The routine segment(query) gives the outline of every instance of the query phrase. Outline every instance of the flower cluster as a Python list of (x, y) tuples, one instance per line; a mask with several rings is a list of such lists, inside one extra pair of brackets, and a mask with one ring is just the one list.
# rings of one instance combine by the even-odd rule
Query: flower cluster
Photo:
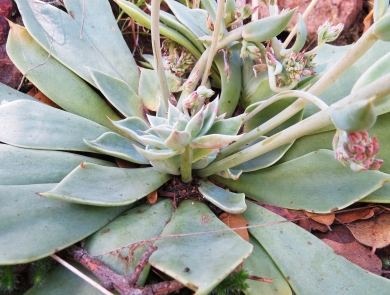
[(214, 93), (214, 91), (204, 86), (200, 86), (197, 90), (193, 92), (183, 101), (183, 105), (184, 107), (189, 109), (197, 106), (200, 104), (204, 105), (203, 104), (206, 98), (210, 98)]
[(350, 162), (350, 166), (352, 170), (356, 172), (366, 170), (378, 170), (384, 161), (379, 159), (374, 159), (379, 150), (379, 146), (378, 141), (376, 137), (370, 138), (367, 131), (355, 132), (347, 132), (338, 130), (333, 140), (333, 146), (335, 158), (343, 164)]
[(325, 23), (320, 26), (319, 27), (317, 32), (318, 36), (318, 46), (320, 46), (324, 44), (324, 43), (331, 42), (337, 39), (344, 27), (344, 23), (340, 23), (334, 26), (333, 27), (328, 19)]
[(313, 59), (316, 55), (306, 55), (302, 52), (294, 52), (290, 51), (287, 55), (283, 56), (283, 59), (280, 63), (276, 58), (271, 52), (267, 52), (267, 59), (269, 65), (275, 67), (276, 85), (278, 87), (282, 87), (290, 85), (294, 81), (299, 82), (303, 76), (309, 76), (315, 74), (314, 67)]
[(163, 55), (165, 58), (165, 69), (171, 71), (175, 75), (180, 78), (187, 74), (191, 72), (196, 62), (195, 57), (185, 48), (172, 40), (166, 39), (163, 43), (163, 49), (162, 47)]

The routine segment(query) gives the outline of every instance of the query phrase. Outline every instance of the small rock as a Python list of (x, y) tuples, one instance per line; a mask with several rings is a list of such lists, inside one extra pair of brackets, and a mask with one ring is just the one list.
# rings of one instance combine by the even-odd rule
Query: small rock
[[(343, 23), (345, 24), (344, 31), (345, 32), (353, 25), (356, 20), (359, 13), (363, 7), (363, 0), (319, 0), (315, 7), (308, 16), (305, 22), (307, 27), (308, 35), (309, 39), (311, 40), (317, 36), (317, 28), (328, 19), (334, 24)], [(311, 2), (311, 0), (278, 0), (279, 9), (288, 8), (292, 9), (298, 6), (298, 12), (303, 13)], [(259, 11), (259, 19), (269, 15), (268, 7), (260, 0)], [(296, 16), (293, 20), (288, 27), (292, 28), (296, 23)]]

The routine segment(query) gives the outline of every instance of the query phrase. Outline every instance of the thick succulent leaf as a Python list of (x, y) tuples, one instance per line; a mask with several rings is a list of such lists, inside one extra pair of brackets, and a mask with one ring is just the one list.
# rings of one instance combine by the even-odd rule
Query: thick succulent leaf
[(96, 150), (102, 153), (106, 154), (122, 159), (135, 163), (142, 164), (149, 164), (149, 161), (144, 158), (134, 149), (133, 144), (138, 144), (116, 133), (112, 132), (104, 133), (104, 134), (95, 140), (90, 141), (84, 140), (87, 145)]
[[(123, 0), (114, 0), (127, 14), (139, 24), (151, 30), (151, 17), (134, 4), (131, 2)], [(180, 44), (184, 47), (195, 56), (198, 60), (201, 54), (197, 47), (190, 42), (190, 41), (177, 31), (163, 24), (159, 25), (160, 34)]]
[(203, 195), (203, 197), (224, 211), (233, 214), (238, 214), (244, 212), (246, 208), (245, 199), (245, 195), (242, 193), (234, 193), (224, 189), (216, 185), (209, 181), (200, 180), (199, 192)]
[(26, 147), (38, 149), (51, 149), (94, 152), (94, 150), (88, 147), (83, 141), (83, 139), (92, 140), (111, 130), (87, 119), (78, 116), (40, 103), (27, 100), (18, 100), (0, 106), (0, 141), (13, 145), (21, 147)]
[(137, 117), (131, 117), (118, 121), (111, 121), (112, 125), (113, 124), (120, 134), (131, 139), (135, 140), (139, 139), (140, 136), (143, 135), (143, 131), (147, 131), (150, 127), (141, 119)]
[(390, 183), (386, 182), (381, 188), (373, 192), (366, 197), (360, 200), (360, 202), (375, 203), (384, 203), (389, 204), (390, 202)]
[(138, 141), (145, 146), (152, 146), (158, 149), (165, 149), (167, 148), (164, 143), (164, 141), (160, 138), (154, 135), (145, 135), (137, 137), (137, 141)]
[[(284, 155), (287, 150), (291, 147), (292, 143), (288, 143), (270, 151), (249, 161), (243, 163), (239, 165), (231, 168), (237, 170), (241, 170), (244, 172), (249, 172), (254, 171), (268, 167), (275, 163)], [(246, 145), (239, 150), (242, 150), (260, 142), (268, 137), (261, 136), (261, 137), (253, 141)]]
[[(68, 11), (72, 17), (82, 29), (82, 37), (84, 33), (104, 57), (120, 75), (125, 82), (136, 92), (138, 91), (139, 71), (138, 67), (134, 59), (128, 46), (124, 40), (110, 7), (109, 1), (100, 1), (98, 6), (94, 0), (65, 0), (64, 3)], [(113, 44), (116, 45), (113, 51)]]
[(99, 206), (121, 206), (133, 203), (158, 188), (168, 180), (171, 176), (159, 172), (152, 168), (125, 169), (112, 167), (106, 167), (88, 163), (84, 163), (76, 168), (55, 187), (51, 190), (46, 192), (41, 191), (40, 195), (47, 197), (69, 202)]
[[(295, 101), (295, 98), (287, 98), (285, 99), (281, 99), (264, 108), (264, 109), (255, 115), (255, 116), (245, 123), (244, 128), (245, 133), (250, 131), (256, 128), (262, 124), (275, 116)], [(293, 125), (301, 120), (302, 118), (303, 111), (300, 111), (294, 115), (290, 118), (275, 128), (263, 135), (269, 136), (273, 135)], [(245, 110), (248, 113), (254, 109), (259, 105), (257, 104), (253, 104)]]
[[(89, 73), (87, 67), (96, 69), (115, 77), (123, 79), (117, 71), (115, 65), (111, 65), (96, 46), (90, 40), (90, 39), (77, 22), (68, 14), (52, 5), (36, 1), (32, 1), (16, 0), (18, 7), (23, 17), (24, 24), (31, 35), (46, 51), (51, 53), (54, 57), (85, 80), (95, 86), (94, 82)], [(116, 54), (112, 49), (112, 44), (108, 43), (104, 46), (109, 46), (112, 54)], [(105, 13), (111, 14), (110, 9)], [(101, 40), (100, 35), (97, 39)]]
[(206, 135), (213, 134), (235, 135), (236, 135), (240, 129), (244, 119), (245, 115), (246, 114), (244, 114), (230, 118), (214, 122), (213, 124), (206, 134)]
[[(60, 265), (50, 272), (45, 278), (42, 284), (36, 285), (30, 288), (24, 295), (67, 295), (72, 294), (95, 295), (102, 295), (101, 291), (100, 291), (66, 268)], [(83, 273), (96, 282), (101, 283), (98, 278), (79, 264), (73, 261), (66, 261)]]
[[(158, 81), (158, 76), (155, 70), (140, 68), (141, 72), (141, 75), (139, 83), (139, 96), (147, 109), (154, 111), (156, 111), (159, 103), (159, 96), (161, 96), (161, 90), (159, 84), (155, 82)], [(166, 79), (167, 77), (168, 86), (171, 92), (178, 92), (182, 84), (182, 80), (178, 78), (168, 71), (165, 71)]]
[(186, 146), (187, 146), (191, 139), (191, 136), (189, 132), (185, 131), (179, 131), (173, 130), (169, 137), (164, 141), (165, 146), (169, 148), (169, 149), (176, 150), (180, 149)]
[[(293, 223), (288, 223), (268, 225), (260, 227), (249, 229), (250, 233), (255, 237), (264, 248), (275, 263), (281, 272), (288, 281), (295, 294), (305, 295), (320, 294), (318, 295), (339, 294), (357, 295), (376, 294), (387, 294), (390, 287), (390, 281), (367, 271), (350, 262), (345, 258), (334, 253), (334, 250), (310, 233)], [(243, 214), (248, 221), (250, 225), (269, 223), (283, 221), (284, 219), (277, 215), (255, 204), (248, 203), (248, 208)]]
[[(203, 157), (198, 160), (194, 160), (194, 157), (193, 160), (192, 169), (202, 169), (208, 166), (216, 157), (218, 153), (218, 150), (213, 150), (213, 152)], [(203, 150), (201, 149), (195, 149), (198, 150)], [(207, 150), (206, 148), (205, 150)]]
[(219, 171), (219, 172), (215, 174), (218, 175), (224, 178), (235, 180), (238, 180), (241, 175), (243, 171), (241, 170), (234, 170), (226, 169), (222, 171)]
[(56, 151), (45, 151), (19, 148), (3, 144), (0, 144), (0, 165), (2, 169), (0, 171), (0, 185), (14, 185), (31, 184), (54, 183), (58, 183), (79, 164), (86, 161), (105, 166), (116, 166), (115, 164), (102, 160), (76, 154)]
[(251, 236), (250, 238), (250, 242), (253, 246), (253, 251), (251, 255), (244, 261), (243, 269), (247, 270), (251, 275), (257, 276), (263, 278), (270, 278), (274, 281), (272, 283), (255, 281), (256, 280), (247, 280), (246, 282), (250, 287), (242, 292), (247, 295), (262, 295), (266, 294), (271, 295), (291, 295), (292, 293), (291, 289), (287, 281), (283, 276), (275, 264), (272, 259), (256, 239)]
[[(352, 88), (356, 82), (368, 68), (376, 62), (378, 58), (387, 54), (390, 49), (390, 42), (377, 41), (363, 57), (361, 58), (353, 65), (338, 79), (320, 95), (320, 98), (329, 105), (341, 99), (350, 94)], [(333, 57), (331, 60), (332, 63), (342, 56), (342, 54), (338, 54), (338, 52), (344, 53), (350, 46), (334, 46), (326, 44), (317, 52), (315, 62), (329, 61), (330, 57), (329, 53), (331, 53)], [(317, 112), (318, 112), (318, 108), (310, 103), (305, 109), (304, 118), (308, 117)]]
[(203, 125), (199, 133), (198, 132), (198, 136), (201, 136), (206, 134), (212, 126), (217, 116), (218, 108), (218, 98), (216, 98), (206, 106), (204, 113), (204, 120)]
[[(99, 255), (124, 246), (143, 240), (147, 240), (160, 235), (164, 228), (171, 218), (174, 209), (172, 204), (172, 200), (164, 199), (151, 206), (146, 204), (128, 210), (87, 239), (85, 245), (87, 252), (92, 255), (96, 256), (110, 267), (110, 269), (121, 275), (130, 274), (134, 272), (136, 266), (145, 250), (148, 248), (148, 244), (135, 250), (130, 263), (124, 264), (118, 256), (109, 254), (102, 256)], [(144, 269), (137, 283), (138, 286), (142, 286), (145, 282), (150, 269), (149, 263)], [(129, 248), (125, 248), (120, 252), (124, 258), (129, 255)]]
[(166, 173), (173, 175), (180, 175), (180, 155), (176, 155), (167, 159), (158, 161), (150, 161), (150, 164), (156, 169), (161, 172)]
[[(211, 36), (213, 32), (208, 28), (207, 23), (207, 18), (208, 14), (206, 10), (202, 9), (191, 9), (188, 11), (188, 15), (191, 15), (193, 19), (196, 19), (198, 27), (206, 34), (203, 35), (206, 35)], [(203, 36), (200, 36), (197, 38), (201, 37)]]
[(365, 171), (361, 173), (354, 172), (348, 167), (341, 165), (338, 161), (334, 159), (333, 152), (326, 150), (320, 150), (288, 162), (254, 172), (245, 173), (236, 181), (229, 180), (215, 176), (217, 180), (234, 190), (245, 193), (249, 197), (270, 204), (286, 208), (303, 210), (324, 213), (344, 208), (368, 195), (383, 186), (384, 182), (390, 181), (390, 175), (376, 171)]
[[(212, 0), (201, 0), (201, 3), (205, 8), (213, 23), (214, 24), (216, 23), (217, 11), (218, 6), (216, 1)], [(227, 32), (225, 23), (223, 17), (220, 24), (220, 28), (219, 39)]]
[(193, 116), (192, 116), (187, 125), (185, 128), (185, 131), (189, 132), (191, 136), (191, 138), (195, 138), (197, 136), (203, 125), (204, 117), (204, 108), (202, 105), (202, 108)]
[[(324, 132), (310, 135), (297, 139), (291, 148), (290, 148), (279, 162), (280, 163), (288, 161), (304, 155), (310, 152), (320, 149), (332, 149), (332, 141), (335, 134), (335, 129), (330, 131)], [(385, 161), (383, 165), (381, 166), (380, 171), (387, 173), (390, 173), (390, 149), (383, 147), (388, 143), (389, 135), (389, 130), (390, 114), (388, 113), (378, 116), (376, 124), (370, 129), (368, 131), (371, 136), (376, 136), (379, 142), (380, 149), (377, 158)]]
[(224, 147), (228, 145), (232, 142), (236, 141), (243, 135), (229, 135), (215, 134), (213, 135), (207, 135), (199, 137), (196, 138), (191, 141), (190, 146), (194, 148), (198, 148), (215, 149)]
[(89, 69), (91, 75), (97, 86), (104, 95), (114, 107), (127, 117), (131, 117), (135, 116), (140, 118), (146, 120), (145, 116), (143, 103), (134, 90), (126, 82), (122, 80), (93, 69)]
[(14, 264), (25, 263), (40, 259), (67, 247), (85, 238), (106, 224), (129, 207), (104, 208), (100, 207), (79, 205), (41, 197), (36, 194), (37, 191), (51, 190), (56, 184), (34, 184), (32, 185), (19, 185), (0, 186), (0, 201), (2, 205), (7, 210), (0, 210), (0, 232), (1, 236), (0, 249), (0, 264)]
[(35, 99), (30, 96), (16, 90), (2, 83), (0, 83), (0, 105), (7, 104), (5, 103), (11, 102), (17, 100), (27, 100), (36, 101), (36, 99)]
[(195, 34), (197, 38), (201, 37), (205, 35), (210, 35), (210, 31), (209, 30), (205, 31), (198, 25), (202, 22), (200, 21), (202, 20), (196, 19), (190, 14), (191, 9), (184, 5), (180, 3), (173, 0), (165, 0), (164, 2), (168, 4), (169, 7), (177, 19), (184, 25), (194, 34)]
[(113, 119), (120, 119), (117, 115), (91, 87), (78, 76), (55, 59), (52, 56), (48, 57), (48, 53), (32, 38), (25, 28), (15, 24), (12, 24), (7, 43), (7, 53), (13, 62), (24, 75), (41, 91), (64, 110), (86, 118), (109, 127), (110, 125), (107, 115)]
[[(199, 235), (174, 238), (163, 239), (154, 243), (159, 249), (152, 254), (149, 261), (151, 265), (187, 286), (198, 294), (207, 294), (242, 262), (252, 252), (252, 246), (246, 242), (233, 231), (229, 231), (221, 233), (203, 234)], [(173, 234), (185, 234), (224, 229), (229, 228), (213, 214), (205, 204), (195, 201), (187, 200), (182, 202), (170, 221), (163, 231), (162, 236)]]
[(174, 156), (178, 154), (183, 152), (183, 150), (178, 150), (174, 151), (169, 149), (160, 150), (154, 149), (148, 148), (150, 149), (143, 149), (136, 146), (134, 146), (138, 153), (150, 161), (162, 161)]

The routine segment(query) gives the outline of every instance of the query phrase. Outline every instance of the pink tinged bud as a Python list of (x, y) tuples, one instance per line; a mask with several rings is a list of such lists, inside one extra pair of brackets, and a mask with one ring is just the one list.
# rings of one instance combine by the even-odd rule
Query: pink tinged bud
[(380, 166), (384, 163), (384, 161), (379, 159), (375, 159), (371, 165), (370, 164), (369, 170), (379, 170)]
[(357, 145), (353, 145), (351, 149), (350, 148), (351, 152), (361, 154), (361, 153), (365, 153), (366, 148), (363, 146)]
[(267, 57), (269, 61), (270, 65), (274, 66), (276, 65), (277, 61), (275, 57), (272, 53), (268, 52), (267, 53)]
[(376, 155), (379, 151), (379, 143), (375, 135), (372, 139), (373, 149), (373, 154)]

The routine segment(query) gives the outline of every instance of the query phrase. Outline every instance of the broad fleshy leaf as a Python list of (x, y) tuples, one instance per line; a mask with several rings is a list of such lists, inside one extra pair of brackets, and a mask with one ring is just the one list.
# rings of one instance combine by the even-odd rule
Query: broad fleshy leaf
[(273, 295), (291, 295), (292, 293), (291, 289), (287, 281), (283, 276), (271, 258), (257, 240), (251, 236), (250, 238), (250, 242), (253, 246), (253, 251), (251, 255), (244, 261), (243, 269), (247, 270), (249, 273), (251, 275), (263, 278), (269, 278), (273, 280), (273, 283), (265, 282), (261, 282), (253, 280), (247, 280), (246, 282), (250, 287), (242, 292), (247, 295), (262, 295), (266, 294)]
[[(249, 161), (243, 163), (239, 165), (231, 168), (237, 170), (241, 170), (244, 172), (249, 172), (254, 171), (265, 168), (270, 166), (279, 160), (291, 146), (292, 142), (284, 145), (270, 151)], [(262, 136), (258, 139), (253, 141), (246, 145), (242, 148), (240, 150), (244, 149), (266, 139), (267, 137)]]
[(163, 184), (170, 179), (169, 175), (159, 172), (152, 168), (125, 169), (112, 167), (106, 167), (88, 163), (83, 163), (76, 168), (55, 187), (51, 190), (46, 192), (41, 191), (39, 195), (68, 202), (100, 206), (121, 206), (130, 204), (144, 197), (149, 193), (157, 189)]
[(175, 151), (168, 149), (163, 150), (151, 149), (143, 149), (138, 147), (134, 145), (134, 147), (140, 155), (149, 160), (150, 161), (162, 161), (170, 158), (178, 154), (183, 152), (185, 150), (175, 150)]
[(382, 203), (389, 204), (390, 202), (390, 183), (386, 182), (381, 188), (373, 192), (366, 197), (360, 200), (360, 202), (375, 203)]
[(85, 238), (106, 224), (129, 207), (106, 208), (68, 203), (41, 197), (35, 192), (49, 190), (55, 186), (55, 184), (34, 184), (32, 185), (8, 185), (0, 186), (0, 201), (4, 210), (0, 210), (0, 232), (1, 236), (0, 249), (0, 264), (14, 264), (25, 263), (40, 259), (67, 247)]
[(90, 157), (69, 153), (57, 151), (47, 151), (19, 148), (3, 144), (0, 144), (0, 165), (2, 168), (0, 171), (0, 185), (13, 185), (53, 183), (58, 183), (79, 164), (85, 161), (106, 166), (116, 166), (115, 164), (102, 160)]
[[(156, 242), (158, 249), (150, 258), (150, 264), (165, 273), (182, 283), (200, 295), (207, 294), (242, 262), (242, 260), (248, 257), (252, 250), (252, 246), (232, 231), (228, 231), (220, 233), (204, 234), (184, 237), (163, 239)], [(213, 230), (228, 229), (228, 227), (215, 216), (205, 204), (195, 201), (187, 200), (182, 202), (170, 221), (163, 231), (162, 236), (173, 234), (184, 234), (202, 232)]]
[[(110, 128), (110, 123), (107, 116), (113, 119), (120, 119), (117, 115), (91, 87), (78, 76), (55, 59), (52, 56), (48, 57), (48, 53), (32, 38), (25, 28), (15, 24), (12, 24), (7, 43), (7, 53), (19, 70), (41, 91), (64, 110), (86, 118)], [(50, 79), (44, 78), (49, 76)]]
[(90, 141), (84, 140), (85, 143), (92, 148), (102, 153), (116, 157), (122, 159), (135, 163), (142, 164), (149, 164), (149, 161), (144, 158), (135, 150), (133, 145), (137, 143), (126, 138), (116, 133), (112, 132), (105, 133), (95, 140)]
[[(139, 71), (138, 67), (134, 59), (128, 46), (124, 40), (122, 33), (118, 26), (110, 7), (109, 1), (100, 1), (98, 6), (95, 0), (65, 0), (64, 3), (68, 11), (80, 27), (80, 33), (81, 37), (85, 34), (98, 50), (104, 57), (120, 75), (125, 82), (136, 92), (138, 91)], [(113, 50), (112, 44), (115, 44), (115, 50)]]
[[(61, 10), (49, 4), (43, 2), (33, 1), (17, 0), (16, 2), (23, 17), (24, 24), (31, 35), (46, 51), (51, 53), (55, 58), (78, 75), (91, 84), (95, 85), (93, 80), (90, 75), (87, 67), (96, 69), (118, 78), (122, 78), (116, 69), (116, 65), (111, 65), (96, 46), (91, 41), (80, 25), (68, 14)], [(110, 52), (112, 52), (112, 43), (107, 43)], [(116, 26), (115, 21), (111, 24), (107, 25), (106, 29), (113, 25)], [(107, 10), (106, 14), (112, 14), (111, 10)], [(99, 41), (98, 47), (102, 43)], [(79, 14), (82, 12), (75, 11)]]
[(25, 100), (36, 101), (36, 99), (35, 99), (30, 96), (16, 90), (2, 83), (0, 83), (0, 105), (4, 105), (4, 104), (18, 100)]
[[(145, 250), (149, 247), (147, 245), (137, 248), (132, 256), (131, 263), (124, 264), (118, 256), (109, 254), (100, 256), (100, 254), (143, 240), (147, 240), (160, 235), (164, 228), (171, 218), (174, 209), (172, 204), (172, 200), (164, 199), (151, 206), (145, 204), (125, 212), (87, 239), (85, 245), (87, 252), (92, 255), (99, 256), (99, 259), (108, 265), (110, 269), (121, 275), (130, 274), (134, 271), (136, 266)], [(149, 272), (150, 266), (149, 263), (144, 269), (137, 283), (138, 286), (143, 286)], [(121, 252), (122, 256), (126, 258), (129, 254), (129, 248), (124, 248)]]
[(213, 124), (206, 134), (206, 135), (211, 134), (236, 135), (240, 129), (244, 119), (245, 115), (246, 114), (244, 114), (230, 118), (214, 122)]
[(97, 86), (114, 107), (127, 117), (138, 117), (146, 121), (143, 104), (141, 100), (131, 87), (126, 82), (122, 80), (93, 69), (89, 69), (91, 75)]
[(215, 134), (213, 135), (206, 135), (199, 137), (196, 138), (191, 141), (189, 145), (193, 148), (198, 148), (215, 149), (224, 147), (235, 141), (239, 140), (242, 136), (243, 135), (229, 135)]
[[(288, 281), (295, 294), (305, 295), (320, 294), (318, 295), (339, 294), (363, 295), (368, 294), (387, 294), (390, 287), (390, 281), (386, 279), (366, 271), (341, 256), (335, 254), (333, 249), (311, 234), (302, 228), (290, 222), (288, 223), (267, 225), (255, 228), (249, 229), (249, 231), (259, 242), (264, 248), (275, 263), (281, 272)], [(250, 225), (270, 223), (284, 221), (281, 217), (257, 205), (248, 202), (248, 208), (243, 214), (248, 221)]]
[(224, 189), (216, 185), (209, 181), (204, 181), (200, 180), (200, 186), (198, 187), (199, 191), (203, 196), (206, 199), (224, 211), (233, 214), (238, 214), (244, 212), (246, 208), (245, 199), (245, 195), (242, 193), (234, 193)]
[(21, 147), (26, 147), (38, 149), (80, 151), (95, 152), (84, 143), (83, 139), (91, 140), (95, 139), (104, 133), (111, 130), (89, 120), (67, 112), (50, 107), (41, 103), (27, 100), (18, 100), (0, 106), (0, 141), (13, 145)]
[[(31, 288), (24, 294), (27, 295), (67, 295), (72, 294), (95, 295), (102, 295), (101, 291), (95, 288), (78, 276), (61, 265), (50, 272), (45, 279), (42, 285), (36, 285)], [(92, 273), (88, 271), (78, 263), (71, 261), (66, 261), (76, 268), (93, 280), (98, 283), (100, 283), (97, 277), (95, 277)]]
[(180, 175), (180, 155), (176, 155), (167, 159), (158, 161), (150, 161), (150, 164), (156, 169), (161, 172), (166, 173), (173, 175)]
[(150, 127), (141, 119), (137, 117), (131, 117), (118, 121), (111, 121), (112, 125), (113, 124), (120, 134), (133, 140), (137, 140), (138, 139), (140, 135), (143, 135), (143, 131), (147, 131)]
[(244, 173), (240, 176), (239, 180), (234, 181), (225, 179), (217, 176), (213, 176), (219, 181), (234, 190), (245, 193), (249, 197), (262, 202), (280, 207), (325, 213), (344, 208), (349, 205), (361, 199), (383, 186), (384, 182), (390, 181), (390, 175), (376, 171), (365, 171), (361, 173), (354, 172), (348, 167), (342, 165), (334, 159), (333, 152), (326, 150), (320, 150), (288, 162), (254, 172)]

